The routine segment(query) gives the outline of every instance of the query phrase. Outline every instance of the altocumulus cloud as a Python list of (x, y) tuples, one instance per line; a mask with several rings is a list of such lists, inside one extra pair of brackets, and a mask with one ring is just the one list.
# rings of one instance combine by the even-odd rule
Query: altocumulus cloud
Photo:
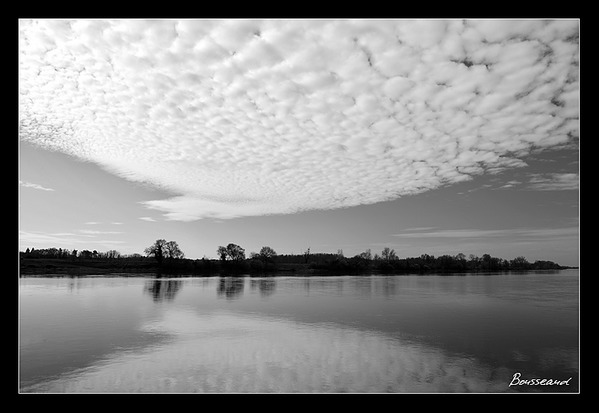
[(20, 138), (48, 149), (57, 150), (97, 164), (129, 180), (148, 183), (172, 191), (173, 197), (144, 202), (147, 207), (163, 212), (168, 219), (189, 221), (208, 217), (223, 218), (338, 208), (384, 201), (466, 180), (473, 176), (525, 165), (522, 158), (534, 149), (576, 144), (579, 134), (579, 22), (575, 20), (416, 20), (265, 20), (21, 20), (20, 25)]

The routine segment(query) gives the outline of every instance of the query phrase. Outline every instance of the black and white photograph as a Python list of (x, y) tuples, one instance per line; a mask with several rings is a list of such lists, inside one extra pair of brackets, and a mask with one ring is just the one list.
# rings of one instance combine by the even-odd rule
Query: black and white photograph
[(96, 18), (17, 18), (18, 42), (18, 394), (32, 394), (580, 394), (580, 18)]

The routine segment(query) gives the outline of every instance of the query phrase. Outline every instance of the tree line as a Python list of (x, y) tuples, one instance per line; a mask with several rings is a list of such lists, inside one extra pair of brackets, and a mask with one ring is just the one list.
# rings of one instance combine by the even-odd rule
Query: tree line
[(362, 273), (366, 272), (389, 273), (437, 273), (552, 270), (568, 268), (551, 261), (538, 261), (530, 262), (523, 256), (508, 260), (485, 254), (480, 257), (472, 254), (467, 257), (463, 254), (434, 256), (425, 253), (417, 257), (399, 258), (395, 250), (388, 247), (383, 248), (381, 252), (373, 254), (370, 249), (350, 257), (346, 257), (341, 249), (334, 253), (312, 253), (309, 248), (301, 254), (279, 254), (269, 246), (262, 247), (259, 252), (252, 252), (246, 257), (245, 249), (234, 243), (218, 247), (216, 251), (218, 260), (204, 258), (193, 260), (187, 259), (176, 241), (157, 240), (144, 250), (145, 255), (137, 254), (124, 255), (115, 250), (103, 252), (84, 250), (71, 250), (59, 248), (36, 249), (32, 248), (20, 253), (22, 258), (53, 258), (75, 260), (116, 260), (136, 262), (153, 258), (158, 268), (166, 271), (198, 273), (233, 272), (258, 272), (307, 270), (340, 273)]
[(110, 250), (103, 252), (99, 252), (96, 250), (91, 251), (86, 249), (85, 250), (54, 248), (37, 249), (33, 248), (27, 248), (25, 251), (20, 253), (22, 257), (33, 258), (43, 258), (72, 259), (80, 258), (81, 259), (110, 259), (130, 257), (141, 257), (141, 254), (133, 254), (125, 255), (115, 250)]
[(423, 254), (418, 257), (399, 258), (393, 249), (386, 247), (378, 254), (373, 254), (368, 250), (349, 258), (344, 257), (341, 252), (320, 264), (313, 265), (313, 268), (339, 272), (364, 271), (372, 270), (383, 273), (428, 273), (432, 272), (439, 273), (474, 272), (514, 271), (537, 270), (554, 270), (568, 268), (551, 261), (541, 261), (529, 262), (525, 257), (521, 256), (508, 260), (485, 254), (480, 257), (472, 254), (467, 258), (463, 253), (452, 255), (442, 255), (437, 257), (427, 254)]

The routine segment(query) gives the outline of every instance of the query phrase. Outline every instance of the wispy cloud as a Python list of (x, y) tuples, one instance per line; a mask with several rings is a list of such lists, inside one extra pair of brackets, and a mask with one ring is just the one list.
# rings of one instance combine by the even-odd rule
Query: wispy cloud
[(225, 218), (338, 208), (384, 201), (524, 165), (521, 158), (532, 151), (576, 142), (579, 135), (579, 22), (575, 20), (296, 20), (40, 20), (20, 20), (20, 139), (97, 163), (126, 179), (157, 185), (178, 195), (169, 198), (146, 201), (144, 206), (164, 213), (167, 219), (187, 221), (208, 217)]
[(55, 232), (33, 231), (19, 230), (19, 244), (22, 249), (30, 247), (41, 248), (60, 247), (73, 248), (73, 247), (90, 249), (109, 248), (125, 244), (126, 242), (122, 240), (100, 239), (97, 238), (98, 235), (106, 235), (106, 232), (83, 233), (83, 231), (78, 231), (82, 233), (64, 232)]
[(509, 189), (520, 186), (521, 184), (521, 182), (516, 180), (511, 180), (502, 185), (499, 189)]
[(54, 189), (45, 187), (44, 186), (33, 183), (26, 182), (19, 180), (19, 184), (21, 187), (28, 188), (45, 191), (55, 191)]
[(90, 235), (96, 235), (115, 234), (121, 234), (124, 232), (114, 231), (109, 231), (89, 230), (79, 230), (80, 233)]
[(125, 244), (126, 242), (122, 240), (98, 240), (96, 243), (99, 245), (106, 247), (117, 246)]
[(579, 189), (579, 173), (551, 173), (549, 174), (533, 174), (529, 182), (528, 188), (530, 189), (544, 191), (550, 191), (575, 190)]
[(121, 225), (124, 223), (120, 222), (111, 222), (105, 223), (97, 221), (87, 221), (89, 222), (85, 222), (84, 225)]
[(139, 217), (140, 220), (142, 220), (150, 222), (156, 222), (156, 220), (150, 217), (145, 217), (145, 216), (143, 217)]
[(60, 246), (76, 246), (90, 241), (89, 235), (84, 235), (72, 233), (53, 233), (38, 231), (29, 231), (19, 230), (19, 241), (20, 245), (39, 246), (45, 247)]
[(580, 230), (576, 227), (568, 227), (564, 228), (524, 228), (502, 229), (456, 229), (429, 231), (407, 231), (393, 235), (394, 237), (405, 238), (416, 238), (420, 239), (431, 238), (457, 238), (461, 239), (480, 238), (495, 238), (500, 237), (525, 239), (543, 239), (561, 237), (578, 237)]
[(404, 231), (407, 232), (414, 232), (427, 231), (437, 228), (435, 227), (414, 227), (410, 228), (405, 228)]

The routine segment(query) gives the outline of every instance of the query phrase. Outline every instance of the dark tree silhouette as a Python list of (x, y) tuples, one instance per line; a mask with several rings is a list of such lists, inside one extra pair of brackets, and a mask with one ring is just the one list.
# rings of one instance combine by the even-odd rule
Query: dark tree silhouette
[(84, 259), (88, 259), (92, 258), (92, 252), (88, 250), (83, 250), (79, 253), (79, 257)]
[(227, 245), (227, 253), (231, 260), (236, 261), (241, 261), (245, 260), (245, 250), (241, 247), (238, 245), (231, 243)]
[(157, 261), (160, 266), (165, 259), (173, 260), (174, 259), (180, 259), (184, 257), (184, 255), (175, 241), (167, 241), (163, 239), (157, 239), (153, 245), (149, 247), (144, 250), (147, 256), (154, 256)]
[(184, 257), (184, 254), (180, 249), (176, 241), (169, 241), (165, 243), (164, 248), (165, 256), (166, 258), (175, 259), (179, 259)]
[(118, 251), (114, 250), (110, 250), (105, 253), (105, 257), (109, 259), (113, 259), (120, 258), (121, 256), (121, 255)]
[(305, 263), (308, 263), (309, 262), (310, 254), (310, 247), (303, 253), (304, 257)]
[(386, 247), (382, 250), (381, 254), (381, 258), (386, 261), (390, 261), (394, 260), (398, 258), (394, 250), (389, 248), (390, 247)]
[(159, 239), (154, 242), (154, 244), (144, 250), (145, 254), (148, 256), (154, 256), (158, 263), (161, 264), (165, 256), (165, 250), (166, 240), (162, 239)]
[(221, 246), (218, 247), (217, 252), (220, 257), (222, 261), (228, 260), (235, 261), (241, 261), (245, 260), (245, 249), (236, 244), (230, 243), (225, 247)]
[(264, 262), (264, 263), (272, 261), (273, 258), (277, 256), (277, 253), (272, 248), (268, 246), (263, 246), (265, 247), (262, 247), (258, 255), (257, 256), (260, 260)]
[(217, 253), (221, 261), (225, 261), (226, 260), (228, 255), (227, 252), (227, 248), (223, 246), (219, 246), (217, 250)]
[(367, 249), (367, 250), (357, 255), (358, 258), (369, 261), (372, 260), (372, 254), (370, 249)]

